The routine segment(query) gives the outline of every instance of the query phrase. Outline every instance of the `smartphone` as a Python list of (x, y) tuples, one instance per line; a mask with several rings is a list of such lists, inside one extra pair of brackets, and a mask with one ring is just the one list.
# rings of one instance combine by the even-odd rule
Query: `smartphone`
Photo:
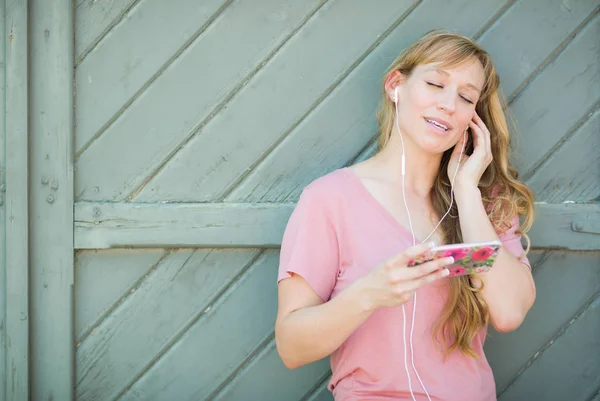
[(416, 266), (432, 260), (452, 256), (456, 260), (452, 264), (445, 266), (450, 272), (450, 276), (460, 276), (470, 274), (487, 272), (493, 265), (502, 246), (502, 242), (498, 240), (484, 242), (455, 244), (445, 245), (432, 248), (428, 253), (409, 262), (408, 266)]

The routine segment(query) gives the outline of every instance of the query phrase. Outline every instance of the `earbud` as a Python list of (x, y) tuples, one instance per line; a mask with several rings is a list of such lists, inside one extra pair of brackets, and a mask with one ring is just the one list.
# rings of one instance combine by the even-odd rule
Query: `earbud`
[(394, 96), (394, 102), (397, 103), (398, 99), (398, 86), (395, 87)]

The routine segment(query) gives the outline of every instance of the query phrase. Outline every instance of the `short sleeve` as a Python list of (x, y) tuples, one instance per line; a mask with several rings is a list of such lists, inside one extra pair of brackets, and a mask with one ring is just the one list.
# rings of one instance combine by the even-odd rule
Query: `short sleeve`
[(525, 255), (525, 251), (521, 243), (521, 235), (516, 232), (520, 229), (519, 216), (515, 215), (509, 222), (509, 228), (503, 232), (499, 234), (499, 238), (502, 242), (504, 248), (508, 250), (519, 259), (520, 262), (525, 264), (531, 268), (531, 265), (528, 259)]
[(290, 277), (292, 273), (302, 276), (322, 299), (327, 302), (335, 285), (339, 268), (339, 258), (338, 241), (326, 201), (326, 197), (320, 196), (319, 189), (308, 186), (303, 190), (296, 206), (286, 226), (281, 245), (279, 270), (277, 282)]

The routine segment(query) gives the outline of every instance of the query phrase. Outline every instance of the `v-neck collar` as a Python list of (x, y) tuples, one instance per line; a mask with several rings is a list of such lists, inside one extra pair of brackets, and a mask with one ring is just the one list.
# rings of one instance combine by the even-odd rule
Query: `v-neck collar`
[[(410, 241), (412, 241), (412, 233), (393, 216), (389, 210), (378, 201), (366, 187), (362, 181), (350, 167), (345, 167), (341, 169), (361, 194), (366, 201), (372, 205), (385, 220), (403, 235), (407, 236)], [(419, 245), (422, 241), (418, 238), (415, 237), (415, 243)]]

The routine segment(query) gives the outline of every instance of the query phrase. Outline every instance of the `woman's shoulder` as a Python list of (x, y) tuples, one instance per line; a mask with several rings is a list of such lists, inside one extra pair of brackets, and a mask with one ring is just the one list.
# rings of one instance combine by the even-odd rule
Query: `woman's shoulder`
[(346, 168), (339, 168), (320, 176), (314, 179), (305, 186), (302, 191), (304, 196), (309, 196), (324, 202), (335, 202), (340, 200), (346, 192), (347, 188)]

